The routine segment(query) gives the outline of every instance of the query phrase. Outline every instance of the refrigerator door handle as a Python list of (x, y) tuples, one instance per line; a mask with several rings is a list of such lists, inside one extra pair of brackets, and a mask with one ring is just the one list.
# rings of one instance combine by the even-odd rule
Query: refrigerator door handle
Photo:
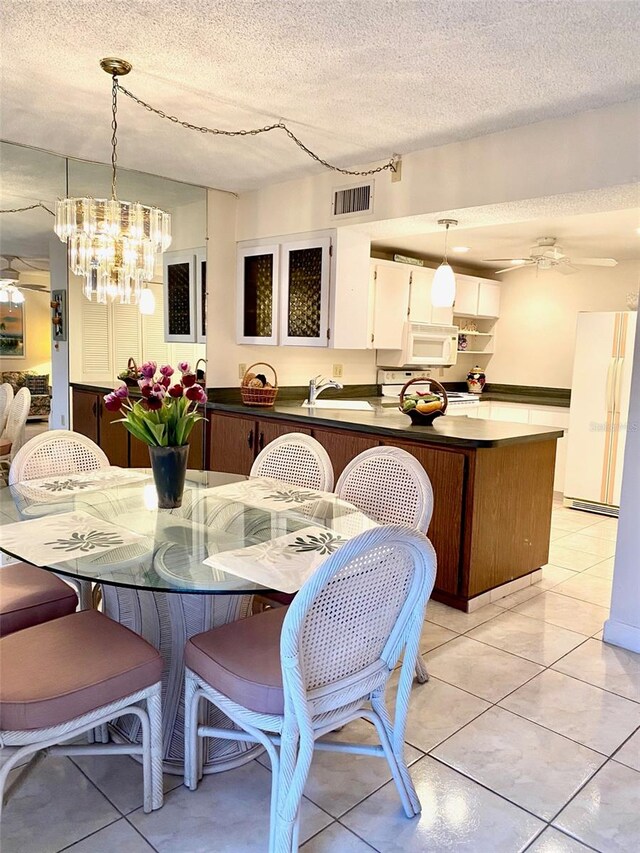
[(615, 412), (619, 414), (620, 412), (620, 394), (623, 370), (624, 357), (619, 357), (616, 361), (615, 377), (613, 385), (614, 390), (613, 395), (613, 407)]
[(607, 371), (607, 375), (605, 393), (605, 400), (606, 412), (609, 413), (613, 411), (614, 402), (613, 397), (614, 384), (613, 379), (618, 359), (612, 356)]

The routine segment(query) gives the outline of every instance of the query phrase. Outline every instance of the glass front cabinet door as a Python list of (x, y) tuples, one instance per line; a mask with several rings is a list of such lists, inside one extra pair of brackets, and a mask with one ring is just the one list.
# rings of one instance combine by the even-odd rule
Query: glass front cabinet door
[(238, 302), (237, 325), (237, 342), (247, 344), (269, 344), (276, 345), (278, 341), (277, 314), (279, 271), (279, 245), (242, 248), (238, 249)]
[(329, 288), (331, 240), (329, 236), (315, 239), (283, 243), (281, 247), (281, 299), (280, 322), (280, 343), (284, 345), (311, 346), (328, 346)]
[(163, 276), (165, 335), (165, 341), (173, 343), (206, 343), (206, 250), (202, 248), (181, 251), (165, 252), (163, 256)]

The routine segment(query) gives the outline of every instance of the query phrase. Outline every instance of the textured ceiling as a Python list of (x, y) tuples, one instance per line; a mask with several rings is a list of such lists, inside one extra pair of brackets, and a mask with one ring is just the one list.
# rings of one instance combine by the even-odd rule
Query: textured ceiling
[[(97, 63), (103, 55), (121, 55), (135, 66), (124, 84), (145, 100), (194, 123), (230, 128), (257, 126), (283, 118), (322, 157), (348, 167), (427, 147), (634, 98), (640, 93), (637, 48), (640, 31), (640, 3), (623, 0), (541, 0), (276, 0), (165, 0), (96, 2), (92, 0), (6, 0), (1, 4), (2, 50), (2, 138), (84, 158), (105, 161), (109, 158), (110, 82)], [(192, 133), (149, 114), (123, 97), (120, 106), (120, 162), (123, 166), (214, 187), (243, 190), (322, 170), (277, 131), (266, 136), (229, 140)]]
[[(527, 256), (538, 238), (544, 236), (555, 237), (566, 253), (575, 257), (612, 257), (619, 261), (640, 259), (640, 207), (622, 210), (567, 216), (546, 216), (526, 221), (511, 222), (472, 228), (457, 227), (449, 231), (449, 246), (468, 246), (470, 251), (463, 254), (450, 253), (451, 262), (489, 267), (493, 269), (503, 268), (509, 264), (484, 264), (484, 259), (493, 257), (512, 258)], [(445, 240), (441, 229), (435, 232), (402, 236), (373, 241), (373, 248), (396, 251), (408, 254), (415, 253), (440, 260)]]

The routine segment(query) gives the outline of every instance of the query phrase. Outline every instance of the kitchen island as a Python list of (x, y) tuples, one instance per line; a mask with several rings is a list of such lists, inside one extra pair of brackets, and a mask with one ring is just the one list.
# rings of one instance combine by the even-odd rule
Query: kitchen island
[[(212, 470), (247, 475), (258, 452), (277, 436), (296, 430), (313, 436), (327, 449), (337, 478), (349, 460), (364, 450), (381, 445), (397, 446), (412, 454), (429, 474), (434, 490), (434, 511), (429, 533), (437, 554), (438, 568), (433, 598), (463, 610), (475, 609), (493, 598), (513, 590), (515, 585), (530, 583), (548, 559), (556, 443), (563, 433), (560, 429), (455, 416), (437, 418), (432, 427), (411, 425), (410, 419), (393, 407), (384, 406), (379, 398), (369, 398), (372, 410), (362, 411), (300, 408), (301, 404), (287, 401), (270, 409), (246, 407), (239, 403), (209, 403), (207, 407), (205, 466)], [(96, 438), (96, 424), (82, 413), (94, 410), (83, 395), (98, 395), (102, 389), (84, 385), (74, 387), (74, 429)], [(138, 441), (130, 438), (129, 465), (143, 465)], [(103, 432), (111, 436), (115, 427), (98, 423), (97, 441)], [(118, 430), (119, 441), (127, 438)]]

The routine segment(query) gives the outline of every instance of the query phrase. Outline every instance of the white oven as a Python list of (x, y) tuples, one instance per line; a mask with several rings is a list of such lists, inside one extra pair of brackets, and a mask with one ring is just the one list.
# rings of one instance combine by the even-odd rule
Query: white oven
[(377, 350), (377, 365), (381, 367), (428, 367), (434, 365), (454, 365), (457, 360), (458, 327), (414, 322), (407, 322), (403, 328), (402, 349), (392, 350)]

